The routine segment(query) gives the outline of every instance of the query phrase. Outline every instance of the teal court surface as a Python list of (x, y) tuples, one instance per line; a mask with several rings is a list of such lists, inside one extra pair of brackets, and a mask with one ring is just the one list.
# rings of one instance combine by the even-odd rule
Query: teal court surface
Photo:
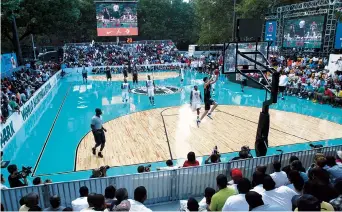
[[(83, 84), (80, 73), (72, 72), (60, 80), (29, 119), (11, 141), (4, 149), (4, 160), (10, 160), (11, 164), (27, 166), (32, 166), (33, 173), (30, 179), (37, 176), (57, 182), (89, 178), (92, 169), (104, 165), (112, 166), (106, 173), (110, 176), (136, 173), (138, 164), (151, 164), (152, 171), (159, 167), (165, 166), (165, 160), (172, 158), (177, 165), (182, 165), (188, 151), (193, 147), (199, 161), (203, 164), (214, 146), (218, 144), (219, 150), (222, 154), (222, 161), (227, 161), (236, 156), (238, 148), (246, 144), (253, 148), (256, 126), (255, 121), (258, 117), (265, 95), (265, 91), (248, 87), (242, 93), (239, 84), (232, 83), (221, 76), (216, 85), (215, 99), (219, 105), (210, 123), (208, 119), (203, 120), (203, 128), (197, 128), (195, 121), (195, 112), (189, 110), (190, 92), (194, 85), (199, 85), (199, 89), (203, 94), (203, 80), (204, 74), (189, 71), (185, 75), (185, 80), (181, 84), (179, 76), (172, 76), (161, 79), (155, 80), (156, 85), (160, 87), (159, 95), (155, 96), (155, 106), (151, 106), (147, 97), (144, 93), (145, 77), (139, 77), (139, 85), (130, 96), (128, 103), (123, 103), (121, 96), (121, 81), (107, 82), (93, 79)], [(342, 110), (328, 105), (323, 105), (295, 97), (286, 97), (284, 101), (279, 99), (278, 104), (272, 105), (269, 155), (275, 154), (278, 147), (287, 152), (309, 149), (308, 142), (317, 142), (325, 146), (342, 144)], [(106, 135), (107, 140), (103, 160), (92, 155), (90, 147), (94, 144), (90, 133), (90, 121), (94, 113), (95, 108), (101, 108), (103, 112), (103, 118), (108, 131)], [(234, 139), (245, 135), (240, 135), (240, 130), (245, 131), (247, 138), (234, 144)], [(9, 173), (4, 171), (5, 179)], [(239, 134), (234, 136), (234, 131)], [(188, 134), (194, 132), (193, 136)]]

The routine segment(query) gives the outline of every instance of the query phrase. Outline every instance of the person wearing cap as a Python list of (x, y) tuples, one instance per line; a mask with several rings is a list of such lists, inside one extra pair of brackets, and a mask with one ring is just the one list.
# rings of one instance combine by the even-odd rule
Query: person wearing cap
[(104, 149), (105, 143), (105, 132), (107, 131), (103, 126), (102, 117), (102, 113), (101, 109), (97, 108), (95, 110), (96, 115), (92, 117), (91, 122), (91, 127), (94, 137), (96, 145), (92, 148), (92, 152), (95, 156), (96, 154), (96, 148), (100, 146), (100, 151), (98, 152), (98, 156), (101, 158), (103, 158), (102, 151)]
[(221, 174), (219, 175), (218, 175), (216, 179), (218, 188), (219, 188), (219, 191), (212, 196), (210, 205), (209, 207), (210, 211), (221, 211), (227, 199), (231, 196), (236, 194), (235, 190), (233, 188), (229, 187), (227, 187), (227, 178), (225, 175)]
[(240, 193), (239, 192), (237, 188), (237, 185), (238, 181), (242, 179), (243, 177), (241, 170), (237, 168), (235, 168), (231, 170), (230, 175), (232, 179), (232, 180), (228, 182), (229, 186), (228, 187), (232, 188), (236, 193)]
[(264, 204), (264, 202), (262, 198), (262, 195), (254, 191), (249, 191), (245, 196), (246, 202), (248, 203), (249, 207), (249, 211), (283, 211), (284, 209), (277, 205), (274, 205)]

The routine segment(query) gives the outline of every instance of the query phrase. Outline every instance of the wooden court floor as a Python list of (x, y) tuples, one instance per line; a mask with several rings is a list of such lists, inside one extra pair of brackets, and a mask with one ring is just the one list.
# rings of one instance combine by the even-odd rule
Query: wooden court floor
[[(256, 133), (258, 120), (261, 109), (253, 107), (225, 105), (219, 105), (213, 115), (213, 120), (206, 117), (198, 128), (196, 124), (196, 113), (191, 111), (189, 105), (185, 105), (178, 107), (173, 107), (153, 109), (135, 113), (120, 117), (105, 123), (104, 126), (107, 130), (106, 137), (106, 146), (103, 152), (105, 158), (99, 158), (91, 154), (91, 149), (94, 144), (94, 139), (91, 132), (86, 135), (80, 142), (77, 152), (75, 170), (86, 170), (96, 168), (103, 165), (118, 166), (169, 160), (172, 153), (173, 159), (182, 158), (186, 158), (188, 151), (194, 151), (197, 156), (209, 155), (212, 151), (213, 147), (217, 145), (221, 153), (231, 152), (240, 150), (241, 146), (248, 145), (253, 149)], [(342, 138), (342, 125), (325, 120), (295, 113), (276, 110), (270, 110), (271, 122), (269, 137), (269, 146), (275, 146), (302, 143), (327, 139)]]
[[(143, 81), (147, 80), (147, 76), (150, 75), (152, 79), (156, 80), (160, 80), (170, 78), (174, 78), (179, 76), (179, 72), (175, 71), (170, 71), (166, 72), (153, 72), (153, 75), (152, 72), (143, 73), (139, 73), (138, 78), (139, 81), (143, 80)], [(90, 80), (99, 81), (107, 81), (107, 79), (105, 75), (92, 75), (88, 76), (89, 81)], [(112, 74), (112, 81), (123, 81), (123, 74)], [(130, 81), (132, 81), (132, 74), (128, 74), (127, 80)]]

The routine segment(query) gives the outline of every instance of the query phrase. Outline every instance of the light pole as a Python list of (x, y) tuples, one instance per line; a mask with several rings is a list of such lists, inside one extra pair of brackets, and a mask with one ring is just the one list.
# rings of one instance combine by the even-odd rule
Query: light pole
[(234, 39), (235, 37), (236, 23), (235, 25), (236, 20), (235, 22), (236, 18), (236, 0), (234, 0), (233, 6), (234, 4), (233, 9), (233, 28), (232, 37), (232, 41), (236, 40)]
[(34, 56), (34, 60), (36, 61), (36, 48), (34, 42), (33, 34), (31, 34), (32, 44)]

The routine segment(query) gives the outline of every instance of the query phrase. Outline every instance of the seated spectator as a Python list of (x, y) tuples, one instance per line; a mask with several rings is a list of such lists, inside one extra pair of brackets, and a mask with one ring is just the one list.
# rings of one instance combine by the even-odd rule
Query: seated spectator
[(285, 210), (281, 207), (277, 205), (274, 205), (264, 204), (264, 202), (262, 198), (262, 195), (254, 191), (249, 191), (245, 196), (247, 202), (249, 206), (249, 211), (283, 211)]
[(197, 200), (191, 197), (188, 199), (187, 205), (187, 209), (190, 211), (199, 211), (199, 204)]
[(334, 93), (333, 106), (341, 106), (342, 104), (342, 89), (341, 91), (340, 87), (336, 87), (336, 91)]
[(71, 204), (74, 211), (81, 211), (81, 210), (89, 207), (89, 205), (87, 199), (89, 192), (88, 188), (85, 186), (83, 186), (79, 189), (80, 197), (74, 200), (73, 200)]
[(332, 91), (326, 86), (325, 85), (324, 91), (323, 102), (325, 103), (330, 102), (328, 103), (332, 102), (332, 101), (334, 97), (334, 95)]
[(83, 212), (89, 211), (93, 211), (94, 209), (94, 203), (96, 200), (95, 201), (96, 197), (95, 198), (96, 194), (97, 193), (89, 193), (87, 197), (87, 199), (88, 207), (81, 210)]
[(212, 154), (205, 160), (205, 164), (221, 163), (219, 162), (221, 162), (220, 158), (220, 154), (212, 153), (214, 154)]
[(286, 186), (282, 186), (278, 188), (275, 188), (275, 183), (271, 177), (269, 176), (265, 176), (264, 180), (263, 187), (266, 191), (262, 193), (263, 200), (266, 204), (275, 205), (281, 206), (285, 211), (289, 211), (292, 210), (292, 205), (291, 203), (292, 197), (296, 195), (296, 193), (291, 189)]
[(171, 160), (167, 160), (166, 163), (166, 167), (157, 167), (157, 170), (172, 170), (180, 168), (179, 166), (174, 166), (173, 161)]
[(105, 197), (101, 194), (95, 194), (94, 196), (93, 207), (94, 205), (93, 210), (96, 211), (109, 211), (106, 208), (105, 201)]
[(1, 191), (3, 189), (8, 189), (4, 184), (5, 182), (5, 180), (2, 173), (1, 176), (1, 182), (0, 187)]
[(237, 183), (241, 178), (242, 180), (243, 176), (241, 170), (237, 168), (235, 168), (231, 170), (230, 175), (232, 179), (232, 180), (228, 182), (229, 187), (235, 190), (235, 193), (238, 193), (237, 187)]
[(113, 211), (129, 211), (131, 206), (130, 202), (128, 200), (128, 193), (126, 188), (120, 188), (116, 191), (115, 198), (116, 196), (116, 201), (111, 205), (110, 210)]
[(319, 182), (315, 181), (309, 181), (304, 184), (303, 193), (304, 194), (309, 194), (315, 196), (316, 198), (322, 202), (328, 203), (329, 202), (333, 199), (337, 198), (339, 195), (339, 194), (335, 189), (335, 188), (330, 185), (325, 185)]
[(28, 185), (26, 176), (23, 180), (24, 182), (21, 181), (22, 178), (21, 177), (18, 173), (18, 170), (16, 165), (12, 164), (7, 167), (7, 169), (10, 174), (8, 177), (8, 181), (10, 185), (11, 188), (26, 186)]
[(205, 189), (204, 196), (204, 197), (199, 203), (200, 208), (203, 209), (208, 210), (211, 203), (211, 200), (213, 196), (216, 192), (215, 189), (211, 188), (212, 187), (208, 187)]
[(314, 91), (314, 87), (310, 84), (312, 83), (308, 82), (303, 91), (301, 94), (301, 95), (303, 98), (307, 98), (307, 100), (309, 100), (313, 97)]
[(342, 164), (342, 151), (337, 151), (336, 155), (337, 153), (336, 163), (338, 164)]
[(33, 185), (38, 185), (43, 184), (41, 178), (39, 177), (35, 177), (37, 178), (34, 178), (32, 182), (33, 182)]
[(338, 165), (336, 162), (336, 158), (333, 156), (327, 156), (326, 158), (326, 162), (327, 168), (325, 169), (329, 172), (331, 181), (333, 183), (335, 183), (335, 180), (339, 178), (342, 178), (342, 165)]
[(335, 186), (334, 187), (339, 194), (339, 196), (334, 199), (333, 198), (330, 202), (330, 204), (334, 207), (335, 211), (342, 211), (342, 179), (337, 179), (335, 183)]
[(329, 173), (328, 171), (319, 167), (315, 167), (315, 168), (310, 169), (308, 175), (310, 181), (313, 181), (318, 182), (325, 185), (329, 185), (330, 184), (330, 180)]
[(42, 211), (42, 208), (40, 206), (37, 205), (32, 207), (27, 211)]
[(37, 209), (37, 207), (39, 203), (39, 198), (38, 194), (32, 193), (27, 194), (24, 198), (24, 202), (25, 204), (20, 207), (19, 211), (28, 211), (32, 208), (33, 209)]
[(301, 177), (299, 172), (295, 170), (291, 170), (288, 175), (288, 179), (290, 183), (289, 185), (286, 185), (290, 188), (298, 194), (298, 195), (302, 193), (303, 188), (304, 184), (304, 179)]
[(199, 162), (196, 159), (196, 157), (194, 152), (189, 152), (187, 156), (187, 160), (184, 162), (183, 167), (199, 166)]
[(321, 86), (322, 87), (317, 88), (319, 89), (314, 93), (314, 102), (318, 101), (318, 102), (322, 101), (323, 95), (324, 97), (325, 88)]
[(276, 184), (276, 188), (286, 185), (288, 183), (288, 179), (286, 173), (283, 171), (281, 171), (281, 163), (278, 161), (274, 161), (273, 163), (274, 173), (270, 174), (270, 175)]
[(105, 192), (105, 200), (106, 208), (110, 208), (110, 207), (116, 199), (115, 200), (115, 196), (116, 190), (114, 186), (110, 185), (111, 186), (106, 187)]
[(265, 191), (263, 187), (263, 182), (265, 175), (264, 173), (263, 175), (263, 173), (259, 171), (255, 171), (253, 174), (252, 179), (252, 185), (253, 189), (251, 189), (251, 191), (255, 191), (256, 192), (261, 193)]
[(147, 165), (147, 166), (140, 165), (140, 167), (139, 165), (137, 169), (138, 173), (150, 172), (150, 169), (151, 165)]
[(9, 100), (9, 105), (13, 111), (15, 111), (20, 112), (19, 108), (20, 110), (20, 108), (17, 102), (16, 103), (16, 98), (14, 94), (11, 98), (10, 102)]
[[(315, 197), (311, 195), (305, 194), (307, 195), (304, 195), (299, 198), (297, 203), (298, 207), (293, 211), (321, 211), (321, 204), (319, 200)], [(322, 211), (330, 211), (332, 210), (328, 210), (325, 208), (326, 209)]]
[(61, 211), (66, 207), (61, 206), (61, 200), (59, 196), (55, 195), (53, 196), (51, 196), (50, 199), (50, 207), (44, 209), (44, 211)]
[(260, 165), (256, 167), (256, 171), (258, 171), (264, 174), (265, 175), (267, 170), (267, 166), (263, 165)]
[[(291, 170), (291, 163), (296, 160), (298, 160), (300, 159), (296, 156), (291, 156), (289, 160), (289, 165), (288, 165), (284, 167), (283, 167), (282, 171), (284, 171), (287, 175)], [(304, 171), (305, 173), (305, 168)]]
[(228, 198), (229, 197), (236, 194), (235, 190), (233, 188), (227, 187), (227, 178), (225, 175), (221, 174), (217, 176), (216, 180), (219, 191), (212, 196), (211, 202), (209, 207), (210, 211), (221, 211), (225, 203)]
[(239, 156), (237, 157), (232, 158), (231, 161), (238, 160), (246, 159), (250, 158), (254, 158), (253, 157), (250, 153), (250, 150), (248, 146), (243, 146), (242, 148), (241, 146), (241, 151), (239, 152)]
[(248, 193), (251, 188), (251, 184), (249, 180), (247, 178), (243, 178), (238, 181), (237, 188), (239, 193), (236, 195), (231, 196), (227, 199), (223, 208), (222, 211), (248, 211), (249, 209), (248, 204), (246, 201), (245, 197), (246, 193)]
[(140, 186), (136, 188), (134, 192), (134, 200), (129, 199), (130, 205), (131, 203), (130, 211), (146, 211), (151, 212), (152, 210), (143, 205), (143, 203), (147, 198), (147, 191), (145, 187), (144, 186)]
[(296, 160), (292, 162), (291, 165), (291, 170), (295, 170), (299, 172), (305, 183), (306, 182), (308, 181), (308, 177), (303, 166), (302, 165), (301, 161), (297, 160)]

